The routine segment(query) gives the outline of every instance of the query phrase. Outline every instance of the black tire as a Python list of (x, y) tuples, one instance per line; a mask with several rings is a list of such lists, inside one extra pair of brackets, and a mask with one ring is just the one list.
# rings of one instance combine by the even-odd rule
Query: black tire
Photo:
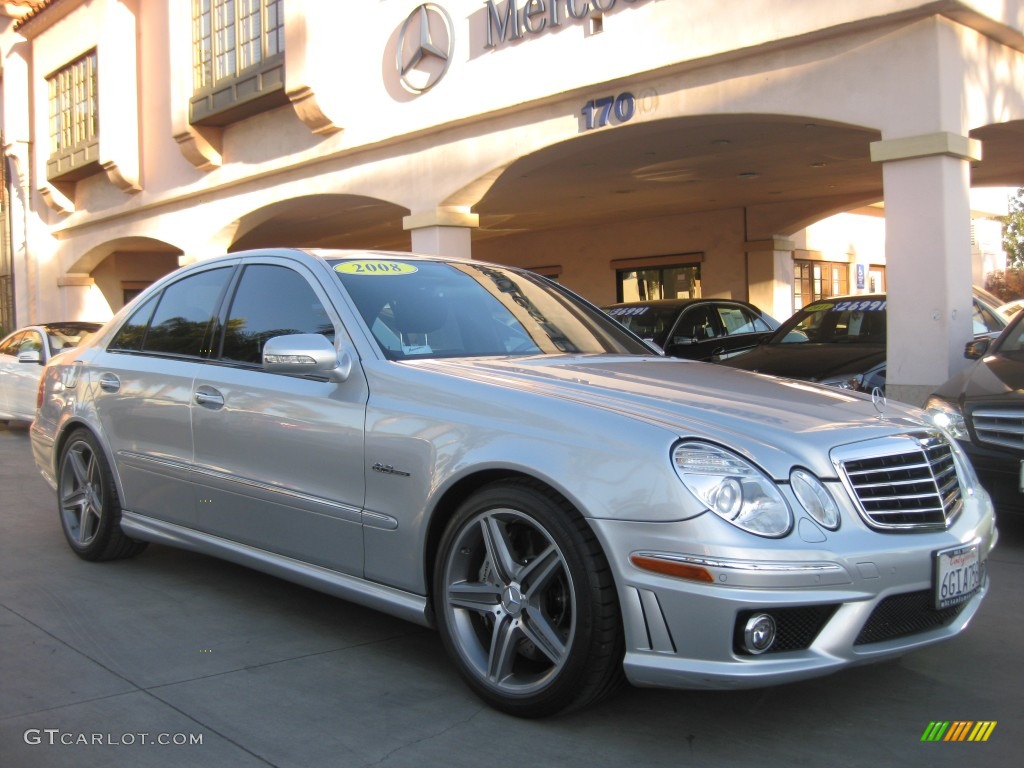
[(496, 709), (521, 717), (541, 717), (585, 706), (606, 695), (621, 682), (624, 643), (618, 601), (610, 569), (593, 532), (576, 510), (565, 500), (537, 483), (524, 480), (500, 482), (483, 488), (462, 504), (448, 525), (440, 545), (433, 586), (436, 620), (443, 644), (464, 679), (477, 694)]
[(129, 538), (121, 529), (121, 508), (114, 480), (108, 463), (94, 436), (86, 429), (78, 429), (70, 435), (61, 452), (57, 473), (57, 492), (60, 518), (63, 531), (69, 545), (78, 556), (89, 561), (106, 561), (134, 556), (146, 548), (146, 543)]

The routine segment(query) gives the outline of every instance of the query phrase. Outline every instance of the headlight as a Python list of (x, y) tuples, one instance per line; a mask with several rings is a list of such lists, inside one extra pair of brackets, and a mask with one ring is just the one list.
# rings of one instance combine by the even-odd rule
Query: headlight
[(955, 438), (962, 440), (970, 440), (964, 415), (959, 406), (936, 396), (931, 396), (925, 406), (926, 413), (937, 426), (947, 431)]
[(687, 489), (702, 503), (722, 518), (748, 532), (762, 536), (779, 537), (789, 532), (792, 526), (792, 513), (774, 482), (753, 465), (739, 456), (712, 444), (697, 442), (684, 442), (673, 449), (673, 464), (679, 477)]
[(840, 515), (838, 507), (832, 496), (817, 477), (803, 469), (796, 469), (791, 473), (790, 482), (795, 495), (809, 515), (822, 526), (830, 530), (837, 530), (840, 522)]

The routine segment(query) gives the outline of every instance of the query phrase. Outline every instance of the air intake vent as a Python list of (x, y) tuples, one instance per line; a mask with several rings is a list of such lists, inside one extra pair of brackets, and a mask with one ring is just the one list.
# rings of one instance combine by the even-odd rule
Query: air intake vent
[(833, 450), (833, 457), (863, 516), (871, 527), (882, 530), (907, 530), (943, 528), (952, 522), (962, 507), (962, 497), (951, 447), (939, 433), (929, 432), (868, 441)]

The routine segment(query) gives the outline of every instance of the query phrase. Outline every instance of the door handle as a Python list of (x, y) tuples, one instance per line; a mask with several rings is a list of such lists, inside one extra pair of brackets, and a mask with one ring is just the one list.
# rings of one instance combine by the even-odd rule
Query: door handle
[(103, 373), (99, 378), (99, 386), (104, 392), (114, 393), (118, 392), (120, 388), (120, 381), (116, 375), (109, 373)]
[(204, 386), (197, 389), (194, 394), (194, 402), (198, 405), (212, 409), (218, 409), (224, 406), (225, 401), (223, 395), (217, 390), (211, 387)]

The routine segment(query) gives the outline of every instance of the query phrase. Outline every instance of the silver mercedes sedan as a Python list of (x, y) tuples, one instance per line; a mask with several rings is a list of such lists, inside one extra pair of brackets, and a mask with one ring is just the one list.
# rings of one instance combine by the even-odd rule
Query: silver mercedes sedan
[(192, 264), (158, 281), (81, 347), (55, 358), (45, 369), (31, 438), (35, 461), (56, 492), (60, 522), (72, 551), (90, 561), (133, 556), (151, 541), (225, 558), (437, 629), (455, 667), (475, 693), (503, 712), (534, 718), (586, 705), (613, 690), (623, 676), (637, 686), (739, 688), (790, 682), (893, 656), (953, 637), (967, 627), (987, 592), (986, 561), (997, 539), (992, 504), (954, 441), (918, 410), (820, 386), (660, 356), (602, 311), (536, 274), (486, 263), (390, 253), (275, 249), (233, 254)]

